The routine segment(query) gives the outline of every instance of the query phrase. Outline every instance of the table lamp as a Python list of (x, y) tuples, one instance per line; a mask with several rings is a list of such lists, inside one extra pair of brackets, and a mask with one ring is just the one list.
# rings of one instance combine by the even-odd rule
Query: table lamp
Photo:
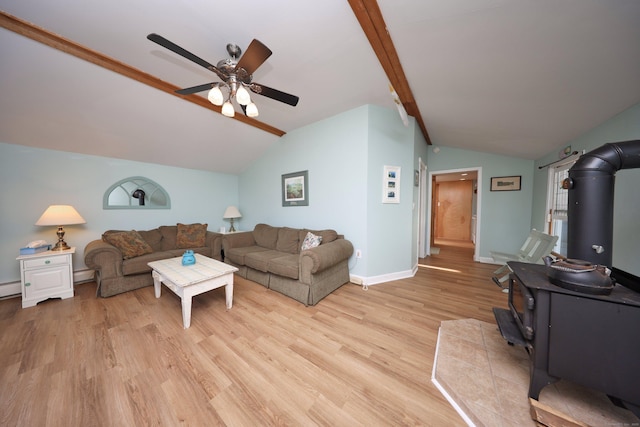
[(57, 235), (59, 240), (51, 250), (56, 251), (71, 249), (63, 239), (65, 232), (62, 225), (82, 224), (87, 223), (71, 205), (52, 205), (48, 207), (35, 224), (39, 226), (58, 226)]
[(226, 209), (223, 216), (223, 219), (229, 219), (230, 221), (230, 227), (229, 232), (234, 232), (236, 231), (234, 227), (234, 219), (243, 217), (236, 206), (230, 206), (226, 208)]

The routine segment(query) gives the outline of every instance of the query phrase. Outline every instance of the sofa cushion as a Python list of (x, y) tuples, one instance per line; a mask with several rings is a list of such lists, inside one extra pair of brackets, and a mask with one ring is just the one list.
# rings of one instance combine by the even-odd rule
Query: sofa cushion
[(151, 230), (143, 231), (138, 230), (138, 232), (143, 239), (151, 246), (154, 252), (161, 251), (162, 249), (162, 235), (159, 229), (156, 228)]
[(302, 229), (299, 234), (300, 242), (303, 242), (308, 232), (310, 232), (315, 235), (322, 237), (322, 244), (330, 243), (338, 238), (338, 233), (334, 230), (329, 229), (325, 230), (318, 230)]
[(287, 253), (291, 254), (295, 254), (299, 253), (299, 231), (300, 230), (286, 227), (281, 227), (278, 232), (278, 236), (276, 246), (276, 250)]
[(258, 246), (247, 246), (243, 247), (233, 248), (225, 251), (224, 256), (225, 256), (225, 260), (228, 259), (236, 265), (242, 266), (246, 265), (245, 260), (246, 255), (250, 253), (257, 252), (268, 251), (268, 249)]
[(206, 235), (208, 224), (202, 224), (198, 223), (192, 224), (185, 224), (177, 223), (176, 248), (181, 249), (186, 249), (206, 246), (205, 245)]
[(161, 247), (163, 251), (169, 250), (176, 249), (177, 226), (160, 226), (158, 228), (162, 235)]
[(268, 272), (268, 264), (271, 259), (283, 256), (283, 253), (278, 251), (272, 250), (267, 250), (265, 251), (261, 251), (253, 252), (246, 254), (245, 259), (245, 265), (254, 269), (264, 272)]
[(128, 259), (123, 261), (122, 268), (122, 272), (123, 276), (125, 276), (149, 272), (153, 269), (146, 264), (149, 262), (166, 259), (171, 257), (170, 253), (164, 252), (153, 252), (155, 253), (145, 254), (134, 258)]
[(299, 276), (299, 264), (300, 254), (290, 254), (271, 259), (268, 263), (268, 272), (281, 276), (287, 277), (292, 279), (297, 280)]
[(275, 250), (278, 237), (278, 233), (279, 229), (277, 227), (273, 227), (266, 224), (257, 224), (254, 229), (253, 234), (255, 240), (257, 245), (265, 248)]
[(140, 235), (136, 230), (130, 230), (132, 231), (112, 232), (103, 233), (103, 240), (119, 249), (123, 255), (123, 259), (128, 259), (153, 252), (152, 248)]

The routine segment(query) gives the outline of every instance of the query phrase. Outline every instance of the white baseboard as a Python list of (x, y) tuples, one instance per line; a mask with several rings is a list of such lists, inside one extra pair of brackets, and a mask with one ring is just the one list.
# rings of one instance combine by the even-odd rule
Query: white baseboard
[(94, 280), (94, 278), (95, 270), (83, 270), (79, 271), (74, 271), (73, 277), (74, 283), (80, 283)]
[(363, 277), (355, 275), (350, 275), (350, 282), (357, 285), (363, 285), (364, 281)]
[[(21, 284), (22, 283), (19, 281), (0, 284), (0, 298), (13, 297), (21, 297)], [(73, 278), (74, 284), (91, 281), (94, 280), (94, 270), (82, 270), (80, 271), (74, 271)]]
[(15, 296), (21, 296), (21, 284), (18, 280), (18, 282), (12, 282), (8, 283), (0, 284), (0, 298)]
[(497, 265), (501, 265), (501, 263), (495, 261), (493, 258), (489, 257), (479, 257), (475, 259), (475, 261), (483, 263), (493, 264)]
[(368, 286), (406, 278), (414, 277), (417, 270), (417, 267), (413, 270), (409, 270), (400, 272), (391, 273), (383, 275), (375, 276), (363, 277), (365, 276), (350, 275), (350, 282), (359, 285)]

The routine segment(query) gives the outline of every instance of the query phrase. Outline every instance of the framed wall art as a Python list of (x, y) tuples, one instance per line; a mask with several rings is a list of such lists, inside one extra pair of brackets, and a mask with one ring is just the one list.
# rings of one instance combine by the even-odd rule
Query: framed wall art
[(400, 203), (400, 188), (401, 168), (397, 166), (384, 166), (383, 173), (383, 190), (382, 203)]
[(492, 177), (491, 182), (490, 191), (521, 191), (521, 176), (506, 176), (504, 177)]
[(302, 171), (282, 175), (282, 207), (295, 206), (308, 206), (309, 202), (308, 181), (308, 171)]

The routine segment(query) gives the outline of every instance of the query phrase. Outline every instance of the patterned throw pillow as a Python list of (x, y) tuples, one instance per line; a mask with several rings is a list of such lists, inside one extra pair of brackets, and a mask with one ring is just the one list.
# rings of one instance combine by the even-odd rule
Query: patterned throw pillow
[(184, 224), (178, 223), (177, 228), (176, 247), (179, 249), (184, 249), (205, 247), (206, 235), (208, 224)]
[(320, 236), (314, 235), (313, 233), (309, 232), (308, 232), (302, 244), (301, 250), (305, 250), (310, 249), (316, 247), (320, 245), (322, 241), (322, 237)]
[(143, 239), (137, 231), (133, 230), (131, 231), (127, 231), (103, 234), (103, 240), (119, 249), (123, 255), (123, 259), (128, 259), (153, 252), (153, 250), (149, 244)]

